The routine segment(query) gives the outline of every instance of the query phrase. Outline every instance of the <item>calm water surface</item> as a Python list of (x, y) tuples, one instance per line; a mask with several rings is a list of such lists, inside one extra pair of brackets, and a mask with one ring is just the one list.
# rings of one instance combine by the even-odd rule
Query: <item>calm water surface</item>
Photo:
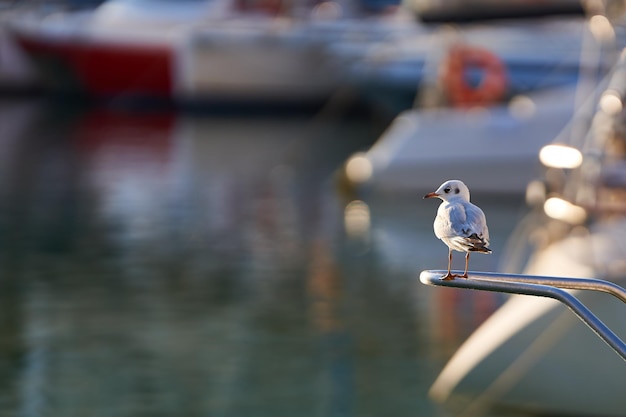
[[(496, 296), (427, 288), (416, 281), (420, 269), (446, 267), (446, 247), (435, 239), (431, 227), (437, 204), (414, 196), (365, 199), (367, 205), (352, 201), (362, 197), (338, 185), (336, 170), (351, 153), (368, 148), (385, 125), (364, 118), (344, 118), (325, 115), (275, 116), (183, 116), (165, 113), (127, 113), (94, 109), (81, 112), (33, 102), (2, 102), (0, 112), (0, 416), (94, 416), (446, 416), (426, 398), (428, 388), (454, 349), (502, 300)], [(472, 258), (472, 268), (494, 270), (498, 264), (498, 248), (503, 246), (521, 211), (520, 201), (484, 200), (497, 254)], [(463, 266), (460, 254), (455, 267)]]

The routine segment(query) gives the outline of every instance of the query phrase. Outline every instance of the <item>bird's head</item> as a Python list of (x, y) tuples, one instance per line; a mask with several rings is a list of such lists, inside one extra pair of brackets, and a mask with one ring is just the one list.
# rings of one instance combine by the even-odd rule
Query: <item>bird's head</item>
[(448, 180), (441, 185), (436, 191), (427, 194), (422, 198), (439, 198), (444, 201), (448, 201), (454, 199), (461, 199), (466, 201), (470, 201), (470, 193), (468, 188), (462, 181), (458, 180)]

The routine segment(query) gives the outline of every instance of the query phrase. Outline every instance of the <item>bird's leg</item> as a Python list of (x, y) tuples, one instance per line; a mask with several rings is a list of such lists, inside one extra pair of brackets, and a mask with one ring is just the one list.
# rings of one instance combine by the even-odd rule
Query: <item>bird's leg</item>
[(447, 274), (442, 277), (443, 280), (450, 280), (454, 279), (457, 275), (451, 273), (452, 252), (452, 251), (453, 250), (449, 249), (449, 258)]
[(465, 269), (464, 274), (459, 277), (465, 278), (468, 278), (468, 265), (470, 253), (471, 252), (467, 251), (465, 257)]

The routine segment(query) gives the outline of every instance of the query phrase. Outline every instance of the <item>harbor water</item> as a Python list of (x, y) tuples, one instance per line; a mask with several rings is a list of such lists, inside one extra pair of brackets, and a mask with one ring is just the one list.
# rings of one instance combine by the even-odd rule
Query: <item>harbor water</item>
[[(430, 402), (427, 391), (444, 364), (466, 337), (503, 302), (503, 295), (465, 292), (421, 286), (417, 277), (422, 269), (445, 269), (448, 248), (435, 238), (431, 227), (438, 203), (413, 195), (373, 195), (345, 187), (339, 170), (350, 155), (369, 148), (387, 124), (369, 115), (345, 115), (329, 112), (286, 114), (178, 114), (167, 111), (130, 111), (96, 108), (76, 108), (32, 100), (4, 100), (0, 105), (0, 416), (126, 417), (149, 416), (346, 416), (442, 417), (448, 415)], [(471, 257), (470, 269), (493, 271), (499, 267), (509, 235), (525, 209), (521, 197), (472, 196), (488, 216), (494, 255)], [(454, 268), (463, 268), (463, 254), (455, 254)]]

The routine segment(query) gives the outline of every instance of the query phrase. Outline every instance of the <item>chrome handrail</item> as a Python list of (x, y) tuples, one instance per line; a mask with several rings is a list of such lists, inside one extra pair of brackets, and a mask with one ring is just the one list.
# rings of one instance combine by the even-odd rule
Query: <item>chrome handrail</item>
[(626, 290), (615, 283), (597, 279), (586, 279), (537, 276), (499, 273), (469, 272), (467, 278), (458, 278), (450, 280), (444, 280), (440, 278), (448, 271), (438, 270), (425, 270), (420, 273), (420, 281), (427, 285), (478, 290), (545, 297), (554, 299), (564, 304), (575, 314), (621, 357), (626, 361), (626, 343), (607, 326), (587, 307), (577, 298), (564, 289), (588, 290), (608, 293), (626, 303)]

